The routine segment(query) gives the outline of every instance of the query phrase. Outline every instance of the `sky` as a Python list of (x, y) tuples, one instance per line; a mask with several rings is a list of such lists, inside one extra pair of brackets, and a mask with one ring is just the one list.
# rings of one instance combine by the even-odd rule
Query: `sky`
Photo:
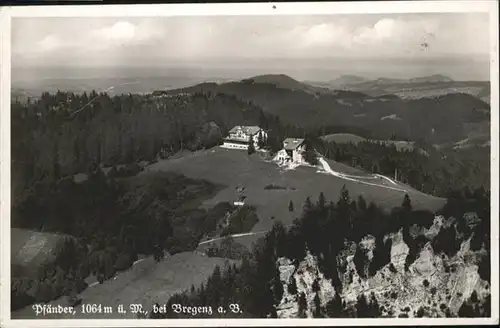
[(392, 65), (395, 72), (398, 63), (407, 68), (415, 63), (425, 70), (425, 65), (436, 67), (443, 66), (444, 74), (465, 74), (464, 65), (470, 65), (471, 70), (490, 70), (477, 67), (477, 61), (488, 59), (490, 50), (488, 14), (479, 13), (433, 13), (429, 14), (371, 14), (284, 16), (217, 16), (142, 18), (12, 18), (12, 67), (91, 67), (192, 66), (210, 68), (256, 68), (307, 69), (331, 69), (335, 66), (368, 67), (384, 63), (385, 67)]

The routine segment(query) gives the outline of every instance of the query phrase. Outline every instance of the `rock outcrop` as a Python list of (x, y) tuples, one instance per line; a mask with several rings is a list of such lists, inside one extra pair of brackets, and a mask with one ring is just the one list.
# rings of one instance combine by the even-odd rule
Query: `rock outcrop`
[[(410, 250), (403, 238), (402, 231), (385, 236), (392, 240), (390, 263), (378, 270), (373, 276), (365, 278), (359, 276), (353, 260), (356, 248), (356, 243), (347, 243), (338, 256), (339, 273), (342, 284), (341, 297), (347, 308), (354, 307), (360, 295), (364, 294), (368, 300), (373, 292), (380, 307), (382, 317), (438, 317), (457, 316), (461, 306), (475, 291), (481, 303), (490, 293), (490, 287), (488, 282), (481, 279), (478, 273), (478, 252), (470, 251), (470, 238), (462, 242), (457, 253), (451, 257), (435, 253), (431, 242), (427, 242), (419, 251), (414, 262), (405, 271), (405, 262)], [(307, 315), (311, 318), (314, 305), (315, 292), (311, 289), (313, 283), (317, 278), (321, 289), (318, 293), (322, 307), (336, 295), (330, 279), (326, 279), (319, 270), (316, 258), (308, 252), (306, 258), (295, 267), (288, 259), (281, 258), (278, 263), (285, 292), (277, 310), (278, 318), (292, 318), (298, 315), (297, 297), (302, 291), (306, 295), (307, 305)], [(438, 216), (430, 228), (419, 231), (431, 240), (437, 236), (440, 230), (454, 224), (454, 220), (447, 220)], [(369, 262), (372, 258), (375, 245), (373, 236), (367, 236), (357, 245), (366, 251)], [(297, 286), (297, 295), (290, 295), (286, 289), (292, 278)]]
[[(296, 268), (289, 259), (283, 258), (278, 259), (280, 275), (280, 279), (283, 283), (284, 291), (282, 299), (280, 303), (277, 307), (277, 312), (278, 318), (293, 318), (298, 316), (298, 298), (301, 293), (305, 293), (307, 304), (307, 316), (312, 318), (312, 312), (315, 308), (314, 301), (316, 294), (313, 290), (314, 281), (318, 280), (319, 289), (318, 294), (321, 306), (325, 306), (327, 302), (333, 298), (335, 292), (330, 279), (326, 279), (323, 274), (319, 271), (317, 262), (314, 256), (308, 252), (305, 258)], [(293, 279), (298, 291), (294, 294), (290, 294), (288, 287)]]

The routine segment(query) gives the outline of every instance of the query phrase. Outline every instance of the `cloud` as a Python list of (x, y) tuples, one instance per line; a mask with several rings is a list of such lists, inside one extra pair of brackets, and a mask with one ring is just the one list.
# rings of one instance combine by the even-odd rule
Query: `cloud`
[(353, 37), (354, 42), (362, 44), (371, 44), (376, 43), (387, 40), (392, 37), (395, 33), (396, 26), (399, 23), (392, 19), (381, 19), (372, 27), (365, 27), (361, 29), (359, 33)]
[(352, 41), (352, 36), (344, 27), (336, 25), (332, 23), (322, 23), (308, 28), (303, 31), (301, 36), (302, 40), (304, 46), (323, 46), (327, 45), (338, 46), (346, 48), (350, 48)]
[(52, 35), (48, 35), (37, 43), (38, 49), (44, 51), (50, 51), (55, 50), (61, 47), (63, 45), (58, 37)]
[(120, 21), (109, 27), (107, 27), (90, 32), (98, 38), (102, 38), (108, 41), (115, 41), (115, 40), (123, 42), (124, 41), (129, 41), (133, 39), (136, 34), (136, 26), (128, 22), (124, 21)]
[[(13, 34), (13, 53), (27, 57), (34, 55), (45, 57), (64, 52), (83, 57), (87, 54), (100, 53), (107, 50), (111, 55), (125, 47), (151, 43), (164, 37), (165, 31), (162, 26), (146, 20), (135, 24), (128, 21), (122, 20), (116, 22), (89, 24), (88, 29), (82, 29), (82, 24), (78, 24), (84, 19), (74, 19), (76, 20), (66, 26), (55, 24), (48, 35), (41, 35), (36, 38), (36, 33), (31, 24), (30, 29)], [(35, 48), (31, 45), (36, 44)]]
[[(132, 63), (143, 60), (190, 59), (217, 58), (280, 57), (311, 58), (337, 55), (351, 57), (373, 56), (377, 57), (415, 55), (489, 53), (488, 35), (483, 31), (488, 28), (487, 15), (469, 14), (384, 15), (377, 15), (239, 16), (204, 16), (149, 18), (44, 18), (16, 19), (12, 25), (13, 62), (25, 61), (32, 64), (52, 62), (56, 64), (62, 60), (72, 56), (77, 62), (96, 61), (100, 58), (109, 58), (110, 62)], [(421, 45), (425, 43), (429, 45), (423, 52)]]
[(384, 18), (376, 22), (372, 27), (361, 27), (353, 38), (355, 43), (366, 45), (381, 45), (379, 44), (405, 45), (412, 42), (417, 42), (431, 35), (434, 35), (438, 30), (439, 22), (432, 20), (424, 20), (420, 19), (416, 20), (409, 20)]

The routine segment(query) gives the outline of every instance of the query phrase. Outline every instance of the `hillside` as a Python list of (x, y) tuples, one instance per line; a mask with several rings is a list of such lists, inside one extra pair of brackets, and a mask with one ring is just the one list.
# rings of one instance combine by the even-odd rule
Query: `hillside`
[(333, 86), (341, 87), (341, 86), (360, 83), (367, 81), (367, 79), (366, 78), (354, 75), (343, 75), (341, 76), (328, 82), (327, 83)]
[(317, 87), (304, 83), (298, 81), (286, 75), (282, 74), (270, 74), (268, 75), (262, 75), (251, 77), (247, 79), (242, 80), (241, 82), (251, 84), (266, 84), (273, 85), (281, 89), (289, 89), (293, 91), (298, 90), (308, 93), (312, 94), (321, 93), (332, 93), (332, 89)]
[(60, 248), (65, 238), (71, 237), (66, 235), (47, 232), (40, 232), (32, 230), (13, 228), (11, 230), (11, 258), (12, 272), (13, 276), (26, 275), (32, 274), (34, 272), (41, 266), (54, 260), (59, 248)]
[(427, 76), (413, 78), (409, 79), (409, 82), (414, 83), (427, 83), (446, 82), (453, 82), (453, 80), (449, 77), (443, 75), (437, 74), (433, 75)]
[[(234, 202), (241, 194), (236, 190), (238, 186), (245, 188), (246, 203), (256, 207), (259, 221), (253, 228), (252, 232), (265, 231), (270, 229), (275, 220), (280, 220), (285, 224), (291, 224), (297, 214), (288, 212), (288, 206), (290, 201), (298, 205), (308, 196), (315, 198), (322, 192), (328, 197), (334, 199), (339, 197), (341, 188), (344, 184), (355, 198), (360, 194), (368, 201), (373, 201), (388, 209), (400, 203), (404, 195), (403, 189), (408, 191), (411, 196), (416, 208), (436, 211), (445, 204), (442, 198), (430, 196), (404, 185), (397, 186), (384, 180), (362, 171), (328, 160), (330, 167), (334, 170), (358, 177), (356, 181), (322, 173), (317, 168), (299, 167), (294, 170), (282, 170), (275, 163), (264, 160), (257, 154), (249, 156), (243, 151), (228, 150), (220, 148), (201, 151), (175, 159), (163, 161), (153, 164), (148, 168), (148, 172), (165, 171), (177, 172), (196, 179), (203, 179), (226, 186), (213, 198), (205, 201), (204, 205), (209, 207), (221, 202)], [(241, 238), (240, 242), (248, 246), (257, 238), (250, 236)], [(282, 187), (281, 189), (264, 189), (269, 185), (274, 185)]]
[[(187, 88), (167, 91), (168, 94), (204, 92), (222, 93), (229, 94), (262, 107), (265, 112), (278, 116), (286, 123), (309, 129), (317, 129), (322, 126), (339, 125), (364, 128), (371, 131), (373, 139), (389, 139), (395, 134), (402, 138), (414, 140), (425, 139), (432, 143), (456, 142), (467, 138), (469, 131), (467, 124), (474, 122), (485, 122), (489, 120), (489, 105), (473, 96), (457, 89), (454, 93), (444, 93), (430, 94), (420, 99), (404, 99), (394, 96), (388, 97), (383, 95), (394, 92), (388, 86), (383, 86), (383, 92), (375, 92), (376, 95), (370, 97), (364, 94), (365, 90), (370, 90), (374, 86), (371, 82), (353, 91), (334, 91), (330, 93), (311, 94), (299, 89), (280, 88), (273, 84), (259, 83), (232, 82), (220, 84), (201, 84)], [(434, 83), (430, 88), (434, 90), (444, 90), (442, 83)], [(397, 84), (399, 89), (404, 88), (405, 84)], [(471, 85), (465, 84), (466, 89)]]
[[(128, 304), (141, 304), (145, 310), (150, 309), (153, 303), (159, 299), (168, 298), (173, 294), (187, 290), (193, 285), (197, 285), (205, 281), (217, 265), (223, 267), (227, 263), (231, 264), (235, 262), (220, 258), (212, 258), (187, 252), (173, 255), (166, 258), (157, 264), (152, 257), (145, 258), (129, 269), (117, 275), (112, 279), (85, 289), (80, 296), (86, 304), (99, 304), (103, 306), (113, 306), (115, 311), (111, 313), (82, 314), (79, 310), (75, 315), (67, 314), (58, 314), (46, 315), (47, 319), (66, 319), (70, 318), (81, 319), (136, 319), (140, 317), (131, 311)], [(27, 307), (11, 313), (13, 319), (34, 319), (35, 315), (31, 307)], [(66, 297), (62, 297), (48, 303), (54, 306), (60, 305), (64, 306), (68, 305)], [(127, 314), (120, 314), (116, 312), (116, 304), (124, 304)]]

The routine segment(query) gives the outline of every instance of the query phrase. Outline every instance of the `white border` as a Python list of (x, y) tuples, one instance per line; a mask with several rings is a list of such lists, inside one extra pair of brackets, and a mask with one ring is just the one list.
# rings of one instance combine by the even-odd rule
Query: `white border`
[[(498, 1), (416, 1), (382, 2), (302, 3), (190, 4), (154, 5), (56, 6), (8, 7), (0, 8), (0, 125), (0, 147), (1, 153), (0, 166), (1, 260), (1, 290), (0, 327), (77, 327), (170, 326), (174, 327), (191, 326), (286, 326), (373, 325), (416, 325), (499, 324), (499, 275), (498, 250), (499, 237), (498, 232), (499, 194), (498, 190), (499, 148), (498, 110), (499, 106), (498, 37)], [(10, 37), (11, 17), (152, 17), (218, 15), (279, 15), (401, 13), (444, 13), (482, 12), (490, 13), (491, 127), (491, 197), (492, 203), (491, 252), (493, 261), (491, 263), (492, 318), (463, 318), (431, 319), (427, 318), (355, 319), (197, 319), (151, 320), (146, 319), (102, 320), (85, 319), (65, 320), (10, 320), (10, 81)]]

